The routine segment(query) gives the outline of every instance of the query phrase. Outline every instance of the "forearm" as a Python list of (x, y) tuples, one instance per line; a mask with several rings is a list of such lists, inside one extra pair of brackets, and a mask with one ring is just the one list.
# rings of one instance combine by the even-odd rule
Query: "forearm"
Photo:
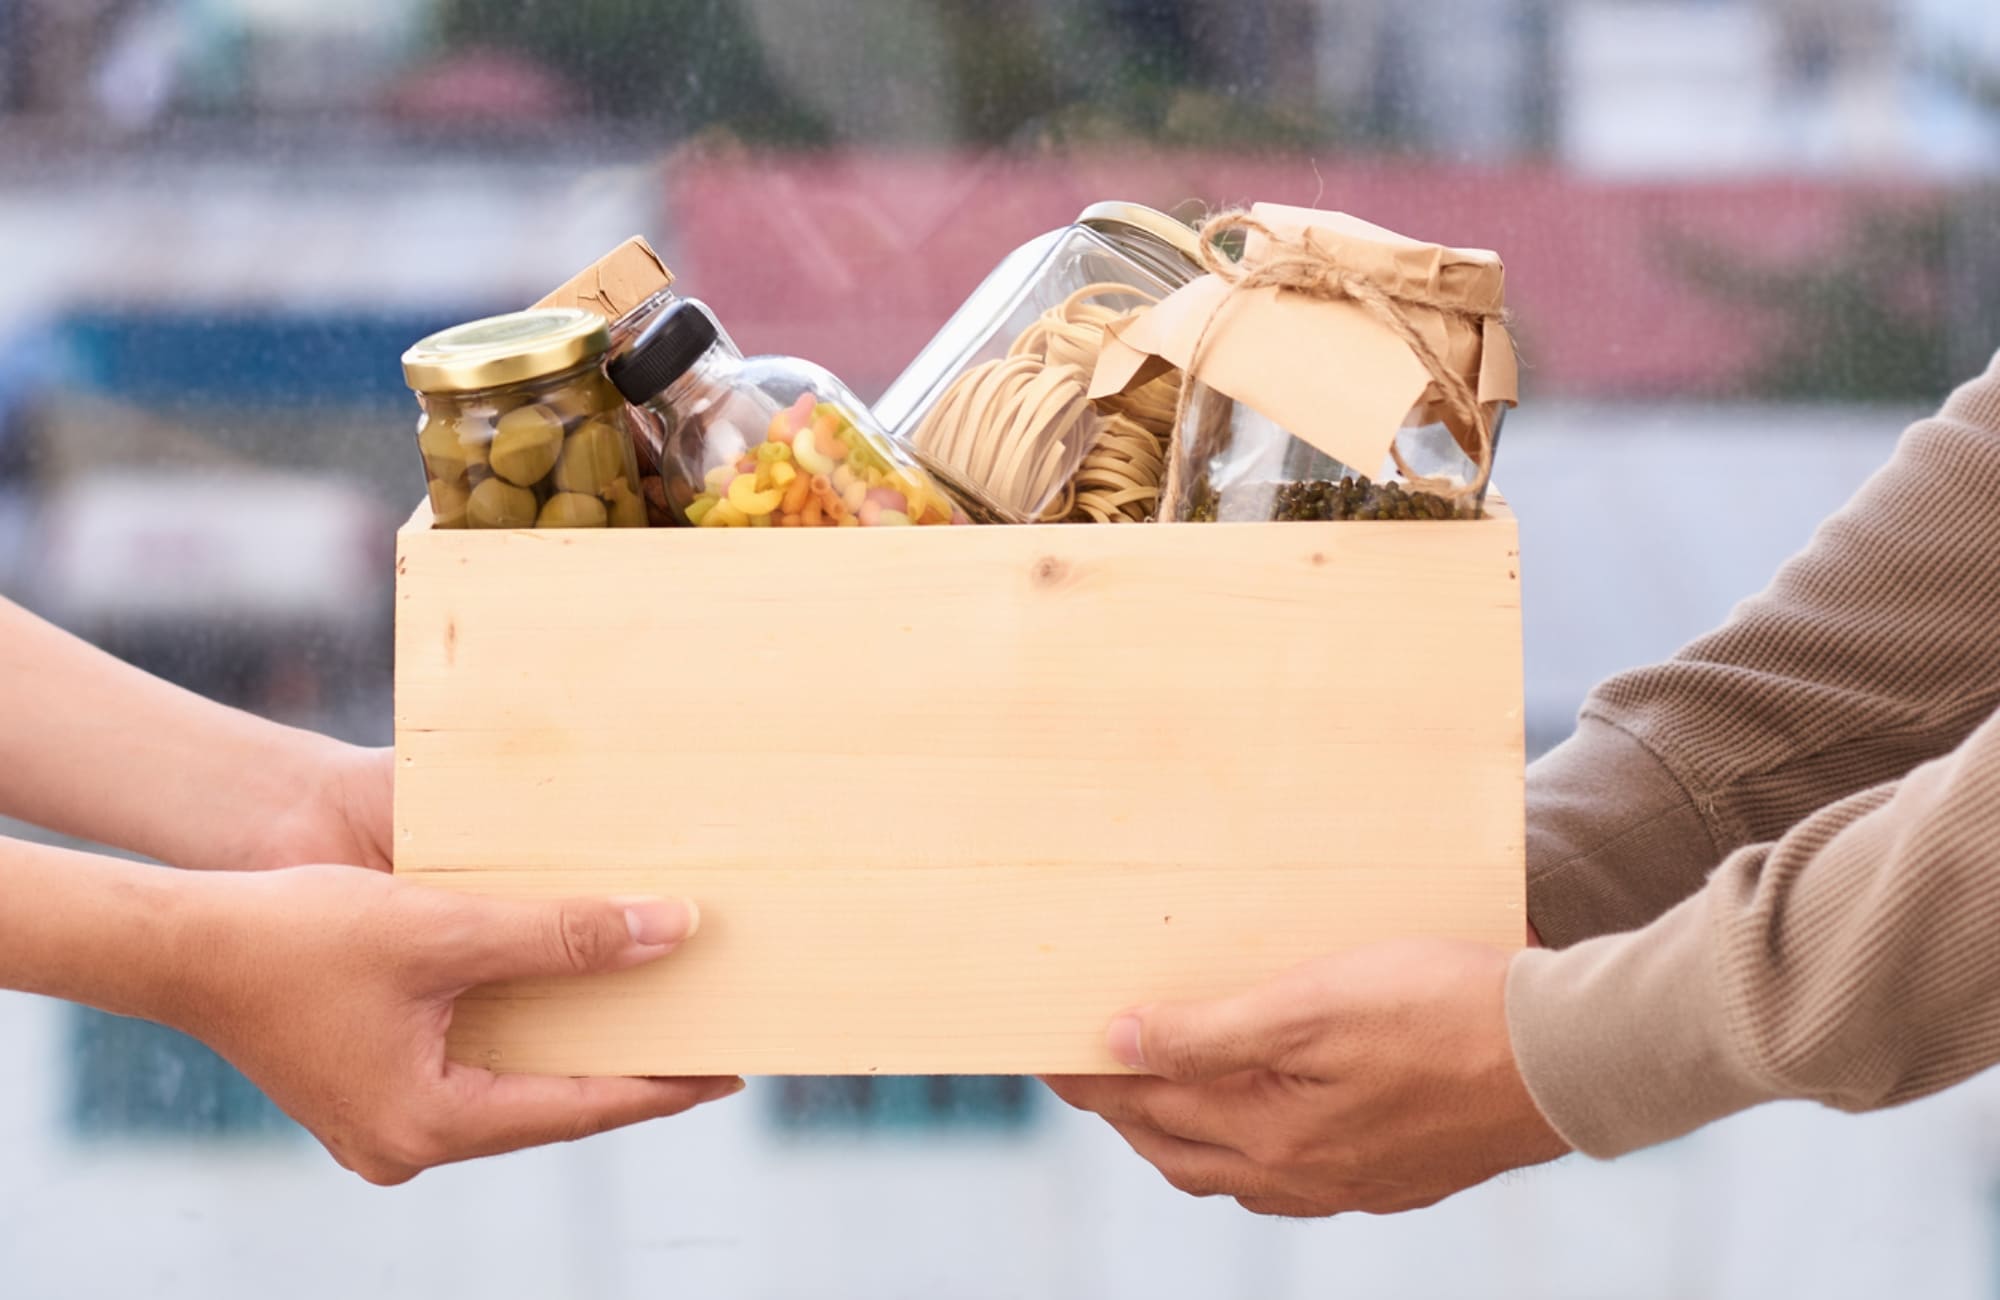
[(187, 962), (200, 906), (197, 879), (177, 872), (0, 837), (0, 988), (64, 999), (118, 1014), (174, 1023), (189, 986)]
[(1527, 790), (1529, 916), (1546, 946), (1562, 948), (1594, 936), (1639, 928), (1699, 890), (1721, 855), (1698, 804), (1658, 758), (1632, 737), (1604, 721), (1582, 718), (1576, 734), (1530, 769)]
[(1991, 371), (1955, 394), (1938, 415), (1911, 428), (1893, 458), (1776, 578), (1769, 589), (1741, 605), (1727, 624), (1664, 663), (1620, 675), (1596, 688), (1585, 706), (1578, 740), (1536, 767), (1529, 781), (1530, 915), (1552, 947), (1642, 926), (1700, 889), (1709, 872), (1737, 848), (1776, 840), (1822, 807), (1902, 776), (1959, 745), (2000, 701), (2000, 532), (1988, 523), (2000, 488), (2000, 356)]
[(242, 828), (272, 826), (316, 795), (343, 747), (327, 739), (218, 705), (124, 664), (0, 599), (0, 814), (188, 868), (242, 867), (255, 853)]
[(1733, 854), (1702, 891), (1643, 932), (1599, 939), (1564, 952), (1524, 953), (1512, 970), (1507, 1005), (1517, 1057), (1536, 1100), (1566, 1139), (1593, 1155), (1613, 1155), (1675, 1137), (1728, 1114), (1773, 1099), (1806, 1099), (1849, 1110), (1870, 1110), (1922, 1097), (2000, 1063), (2000, 826), (2000, 716), (1995, 716), (1953, 753), (1896, 783), (1859, 794), (1809, 817), (1776, 842)]

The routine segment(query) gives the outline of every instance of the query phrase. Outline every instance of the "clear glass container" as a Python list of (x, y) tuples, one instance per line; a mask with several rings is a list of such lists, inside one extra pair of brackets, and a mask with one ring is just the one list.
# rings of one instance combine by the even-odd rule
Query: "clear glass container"
[(1007, 257), (876, 404), (875, 413), (890, 434), (957, 490), (1006, 522), (1150, 517), (1179, 393), (1173, 377), (1108, 403), (1091, 403), (1087, 394), (1106, 326), (1165, 297), (1201, 273), (1196, 232), (1171, 217), (1136, 205), (1104, 203), (1086, 211), (1076, 224), (1041, 237)]
[(603, 361), (612, 341), (603, 317), (577, 309), (548, 309), (506, 315), (463, 325), (423, 340), (403, 356), (405, 375), (423, 410), (417, 438), (437, 527), (477, 529), (647, 527), (634, 437), (625, 402), (603, 373)]
[[(1161, 517), (1180, 522), (1259, 522), (1301, 520), (1474, 518), (1483, 510), (1487, 478), (1448, 427), (1414, 411), (1384, 464), (1366, 469), (1346, 465), (1290, 433), (1254, 409), (1198, 382), (1189, 396), (1186, 426), (1174, 449), (1173, 494)], [(1507, 403), (1487, 403), (1494, 453), (1497, 449)]]
[[(630, 405), (627, 412), (640, 476), (639, 481), (652, 527), (674, 526), (678, 521), (667, 501), (661, 467), (673, 426), (661, 413)], [(663, 313), (688, 301), (669, 288), (663, 289), (610, 324), (611, 356), (622, 355)], [(717, 330), (718, 346), (731, 356), (741, 357), (742, 353), (714, 315), (696, 301), (691, 305), (707, 314)]]
[(790, 357), (742, 357), (724, 342), (716, 321), (703, 305), (689, 299), (662, 315), (608, 370), (623, 396), (668, 430), (662, 466), (667, 505), (679, 523), (707, 527), (875, 527), (968, 524), (974, 521), (960, 503), (882, 431), (866, 408), (837, 378), (818, 366)]

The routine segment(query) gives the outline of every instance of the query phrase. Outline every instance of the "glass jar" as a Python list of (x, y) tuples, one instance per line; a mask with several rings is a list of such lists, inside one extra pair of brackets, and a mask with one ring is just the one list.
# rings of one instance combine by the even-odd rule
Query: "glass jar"
[(1202, 273), (1196, 232), (1167, 215), (1137, 205), (1107, 202), (1087, 209), (1073, 226), (1045, 235), (1006, 258), (879, 401), (875, 412), (885, 427), (946, 482), (1009, 523), (1068, 518), (1105, 521), (1151, 518), (1179, 394), (1176, 375), (1108, 402), (1092, 403), (1087, 394), (1106, 327), (1158, 301)]
[[(1425, 519), (1473, 518), (1483, 509), (1486, 477), (1449, 427), (1426, 416), (1422, 405), (1411, 413), (1386, 463), (1366, 470), (1346, 465), (1292, 434), (1250, 406), (1197, 382), (1189, 397), (1186, 425), (1174, 448), (1173, 495), (1162, 517), (1182, 522), (1263, 522), (1284, 520)], [(1508, 403), (1486, 403), (1492, 439), (1488, 461), (1496, 451)]]
[(643, 407), (669, 430), (663, 465), (667, 502), (682, 523), (708, 527), (864, 527), (961, 524), (973, 522), (957, 502), (882, 432), (862, 403), (833, 375), (800, 359), (781, 357), (742, 358), (724, 346), (718, 324), (704, 306), (689, 299), (666, 312), (608, 370), (626, 400)]
[(417, 435), (437, 528), (505, 528), (647, 527), (632, 429), (624, 401), (602, 371), (612, 341), (604, 318), (581, 309), (545, 309), (501, 316), (462, 325), (422, 340), (402, 358), (406, 377), (424, 412)]

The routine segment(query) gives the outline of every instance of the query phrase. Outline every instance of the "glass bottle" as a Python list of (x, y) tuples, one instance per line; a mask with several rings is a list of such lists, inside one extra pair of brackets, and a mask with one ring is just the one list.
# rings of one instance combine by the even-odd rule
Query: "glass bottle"
[[(632, 430), (642, 489), (651, 526), (659, 527), (675, 526), (679, 517), (667, 502), (662, 467), (674, 422), (663, 413), (628, 404), (627, 414)], [(610, 324), (612, 356), (622, 355), (666, 312), (690, 300), (680, 297), (671, 286), (660, 290)], [(731, 355), (741, 357), (741, 351), (716, 318), (697, 302), (694, 307), (707, 313), (718, 331), (718, 346)]]
[(668, 432), (662, 468), (668, 507), (687, 525), (710, 527), (873, 527), (965, 524), (973, 522), (958, 502), (883, 432), (857, 397), (826, 370), (793, 357), (743, 357), (725, 345), (718, 324), (701, 303), (688, 299), (663, 313), (609, 369), (610, 378), (627, 400), (658, 417)]

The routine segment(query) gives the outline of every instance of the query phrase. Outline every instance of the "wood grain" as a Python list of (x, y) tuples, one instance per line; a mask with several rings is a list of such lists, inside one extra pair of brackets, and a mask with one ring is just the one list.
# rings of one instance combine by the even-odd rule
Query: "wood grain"
[(1523, 928), (1522, 718), (1517, 530), (1503, 506), (1485, 522), (628, 533), (431, 532), (422, 511), (399, 538), (397, 655), (398, 871), (425, 883), (515, 896), (676, 892), (704, 904), (703, 934), (661, 968), (611, 979), (484, 989), (461, 1006), (454, 1051), (495, 1068), (588, 1074), (1073, 1072), (1104, 1069), (1103, 1024), (1131, 1001), (1229, 992), (1314, 954), (1399, 934), (1437, 933), (1516, 945)]

